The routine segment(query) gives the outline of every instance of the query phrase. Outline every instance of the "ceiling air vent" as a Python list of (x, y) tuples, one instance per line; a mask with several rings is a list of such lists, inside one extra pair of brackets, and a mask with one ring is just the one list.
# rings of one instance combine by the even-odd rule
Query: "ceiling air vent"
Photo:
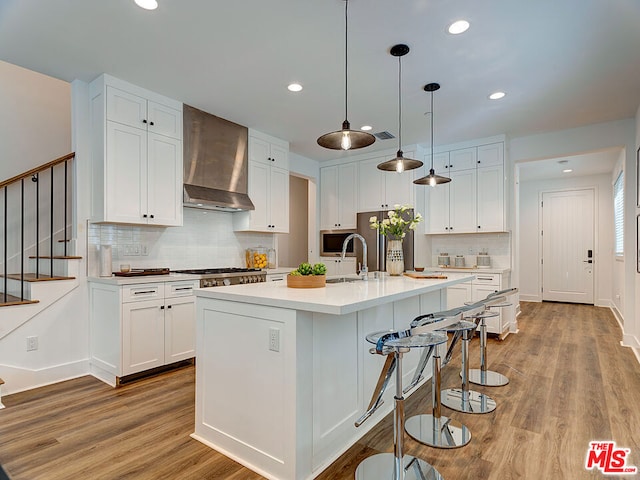
[(373, 134), (375, 137), (381, 140), (386, 140), (395, 138), (395, 136), (389, 132), (387, 131), (381, 131), (383, 132), (378, 132)]

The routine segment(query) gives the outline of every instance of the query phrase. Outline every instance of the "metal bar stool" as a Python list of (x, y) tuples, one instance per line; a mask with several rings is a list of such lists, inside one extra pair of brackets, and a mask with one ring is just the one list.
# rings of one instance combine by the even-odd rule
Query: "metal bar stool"
[(480, 321), (479, 329), (480, 337), (480, 369), (473, 369), (469, 370), (469, 382), (484, 386), (503, 386), (509, 383), (509, 378), (497, 372), (487, 369), (487, 341), (486, 318), (496, 317), (500, 313), (489, 310), (492, 308), (500, 308), (510, 306), (510, 303), (504, 303), (507, 296), (514, 294), (519, 290), (516, 288), (511, 288), (492, 293), (486, 297), (486, 310), (472, 317), (473, 318)]
[(392, 375), (395, 369), (394, 424), (393, 430), (394, 436), (394, 453), (383, 453), (374, 455), (365, 459), (358, 465), (355, 476), (355, 480), (422, 480), (426, 479), (441, 480), (444, 479), (437, 470), (423, 459), (404, 454), (404, 441), (405, 421), (404, 400), (402, 384), (402, 366), (403, 354), (408, 352), (412, 348), (428, 348), (432, 349), (437, 345), (446, 343), (448, 337), (442, 332), (434, 332), (430, 326), (422, 329), (411, 329), (404, 331), (385, 331), (377, 332), (367, 335), (366, 340), (377, 346), (369, 351), (375, 354), (386, 355), (386, 360), (381, 372), (368, 409), (355, 423), (357, 428), (383, 404), (382, 397)]
[[(441, 401), (444, 406), (454, 410), (466, 413), (482, 414), (492, 412), (496, 407), (495, 401), (490, 397), (485, 394), (475, 391), (469, 389), (469, 372), (468, 351), (470, 340), (476, 328), (476, 324), (472, 322), (460, 321), (458, 325), (447, 328), (447, 331), (455, 333), (453, 339), (449, 347), (444, 364), (448, 363), (451, 357), (453, 349), (460, 338), (462, 339), (461, 344), (461, 370), (462, 384), (460, 389), (446, 389), (441, 392)], [(462, 309), (468, 312), (481, 308), (484, 309), (484, 305), (473, 304)]]
[[(431, 381), (432, 391), (431, 414), (414, 415), (406, 420), (405, 430), (412, 438), (421, 443), (437, 448), (457, 448), (468, 444), (471, 439), (471, 432), (465, 425), (441, 414), (441, 359), (436, 349), (432, 347), (423, 351), (412, 381), (404, 391), (405, 394), (422, 380), (422, 373), (432, 353), (433, 353), (433, 373)], [(454, 318), (462, 316), (457, 309), (449, 312), (440, 312), (434, 319), (434, 314), (424, 315), (416, 318), (412, 323), (412, 327), (437, 323), (447, 316)], [(475, 324), (465, 323), (472, 328), (475, 328)], [(433, 326), (438, 329), (438, 324)]]

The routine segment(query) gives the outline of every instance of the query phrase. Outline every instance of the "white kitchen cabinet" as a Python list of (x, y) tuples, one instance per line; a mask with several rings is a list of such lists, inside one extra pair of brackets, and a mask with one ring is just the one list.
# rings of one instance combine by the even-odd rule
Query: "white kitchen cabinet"
[[(274, 233), (289, 233), (289, 181), (288, 158), (288, 144), (277, 139), (254, 132), (250, 132), (249, 141), (248, 186), (248, 194), (256, 210), (234, 213), (234, 230)], [(257, 152), (252, 148), (258, 148)]]
[(92, 129), (92, 202), (91, 221), (168, 226), (182, 225), (182, 183), (183, 161), (182, 138), (182, 104), (178, 102), (140, 88), (104, 74), (90, 84)]
[(120, 378), (129, 375), (195, 357), (195, 302), (194, 289), (199, 286), (198, 281), (189, 280), (154, 283), (144, 283), (120, 286), (115, 284), (96, 282), (90, 282), (90, 319), (91, 351), (90, 356), (91, 370), (94, 375), (112, 385), (118, 384)]
[[(376, 168), (378, 164), (390, 159), (386, 157), (379, 157), (359, 162), (358, 179), (358, 211), (362, 212), (394, 209), (394, 204), (415, 206), (415, 186), (413, 182), (416, 170), (412, 170), (401, 173), (383, 171)], [(414, 152), (405, 152), (406, 158), (414, 158)]]
[(320, 168), (321, 226), (321, 230), (356, 229), (356, 222), (358, 206), (358, 197), (357, 180), (358, 170), (357, 163), (348, 163), (346, 164)]
[(249, 160), (255, 162), (263, 163), (269, 165), (288, 170), (289, 169), (288, 150), (288, 145), (277, 139), (271, 139), (252, 130), (249, 135)]
[(426, 189), (426, 199), (429, 216), (425, 230), (430, 234), (455, 233), (504, 232), (506, 212), (504, 198), (504, 189), (503, 142), (491, 144), (448, 152), (448, 163), (446, 154), (439, 154), (439, 166), (445, 165), (445, 169), (438, 172), (451, 178), (451, 182)]
[(355, 257), (345, 257), (344, 261), (338, 257), (320, 257), (320, 262), (325, 264), (327, 268), (327, 272), (326, 275), (329, 276), (348, 275), (357, 273), (356, 270), (357, 266)]

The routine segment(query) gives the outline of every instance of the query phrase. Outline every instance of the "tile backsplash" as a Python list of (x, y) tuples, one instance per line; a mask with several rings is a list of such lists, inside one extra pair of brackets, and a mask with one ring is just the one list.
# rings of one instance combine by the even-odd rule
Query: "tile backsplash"
[(453, 265), (455, 255), (464, 255), (465, 259), (465, 266), (469, 267), (476, 265), (476, 257), (479, 252), (483, 251), (488, 253), (491, 259), (491, 267), (498, 268), (511, 268), (511, 233), (499, 233), (491, 234), (488, 233), (484, 234), (463, 234), (431, 235), (432, 266), (438, 266), (437, 258), (440, 253), (447, 253), (452, 257), (451, 262)]
[(184, 208), (184, 225), (180, 227), (160, 227), (105, 224), (88, 224), (88, 275), (93, 276), (99, 275), (99, 245), (112, 245), (112, 271), (118, 271), (120, 264), (130, 264), (132, 268), (152, 268), (167, 267), (171, 269), (218, 267), (245, 267), (245, 249), (256, 246), (273, 247), (274, 235), (257, 233), (237, 232), (233, 231), (233, 213), (198, 209)]

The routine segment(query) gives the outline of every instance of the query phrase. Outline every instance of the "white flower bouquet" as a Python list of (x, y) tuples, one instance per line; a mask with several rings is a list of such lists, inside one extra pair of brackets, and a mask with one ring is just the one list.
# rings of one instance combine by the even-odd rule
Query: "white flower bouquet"
[(407, 231), (414, 230), (423, 218), (420, 213), (415, 212), (414, 216), (411, 218), (408, 212), (412, 207), (407, 205), (399, 205), (395, 204), (393, 210), (388, 211), (387, 217), (378, 222), (377, 216), (372, 216), (369, 221), (371, 229), (376, 229), (382, 234), (391, 239), (403, 239), (406, 235)]

